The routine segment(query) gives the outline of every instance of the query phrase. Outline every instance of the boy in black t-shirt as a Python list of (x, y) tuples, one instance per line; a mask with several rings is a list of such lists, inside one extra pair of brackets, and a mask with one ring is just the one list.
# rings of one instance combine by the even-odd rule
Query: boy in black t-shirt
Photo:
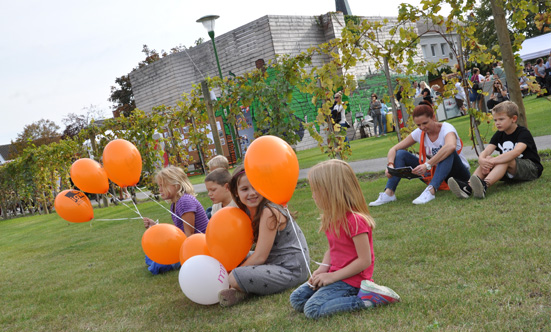
[[(541, 176), (543, 169), (533, 137), (527, 128), (517, 125), (517, 121), (519, 114), (518, 107), (514, 102), (506, 101), (494, 107), (492, 114), (498, 131), (493, 136), (489, 144), (479, 156), (479, 166), (471, 177), (469, 183), (450, 178), (448, 184), (452, 192), (459, 198), (467, 198), (473, 195), (478, 198), (484, 198), (488, 187), (500, 180), (511, 181), (529, 181), (537, 179)], [(499, 156), (493, 157), (492, 153), (497, 149)]]

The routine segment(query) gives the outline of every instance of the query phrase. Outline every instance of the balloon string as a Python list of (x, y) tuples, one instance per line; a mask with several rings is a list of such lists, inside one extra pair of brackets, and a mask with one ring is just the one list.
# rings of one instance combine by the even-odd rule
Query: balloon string
[(294, 221), (289, 210), (287, 206), (285, 206), (285, 208), (289, 216), (293, 229), (298, 241), (304, 260), (306, 263), (306, 264), (310, 277), (312, 277), (312, 274), (309, 266), (309, 262), (307, 258), (306, 257), (304, 248), (302, 246), (298, 233), (294, 224)]
[(143, 193), (144, 195), (157, 204), (177, 218), (186, 224), (191, 227), (196, 231), (194, 232), (200, 232), (198, 233), (204, 234), (203, 232), (199, 230), (179, 216), (174, 213), (170, 210), (168, 209), (160, 203), (138, 187), (136, 187), (139, 191)]
[(132, 203), (134, 206), (136, 210), (136, 211), (140, 217), (142, 220), (143, 218), (143, 217), (139, 211), (138, 208), (133, 199), (131, 199)]
[[(143, 218), (137, 209), (138, 208), (134, 209), (120, 200), (109, 192), (107, 194), (117, 202), (121, 203), (122, 204), (138, 215)], [(132, 201), (134, 204), (133, 200)], [(135, 207), (135, 204), (134, 205)]]
[(128, 220), (143, 219), (139, 217), (135, 217), (133, 218), (123, 218), (107, 219), (92, 219), (95, 221), (117, 221)]

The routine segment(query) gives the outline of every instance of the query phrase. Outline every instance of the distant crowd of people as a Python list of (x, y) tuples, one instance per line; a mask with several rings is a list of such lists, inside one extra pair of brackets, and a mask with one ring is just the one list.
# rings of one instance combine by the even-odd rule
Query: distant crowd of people
[[(473, 107), (489, 112), (499, 104), (510, 99), (505, 72), (500, 61), (492, 64), (492, 72), (488, 71), (483, 76), (480, 69), (476, 67), (468, 70), (465, 74), (469, 83), (465, 90), (458, 73), (449, 74), (448, 78), (460, 78), (455, 84), (454, 100), (462, 116), (467, 114), (467, 98)], [(541, 88), (546, 90), (546, 94), (539, 94), (539, 96), (551, 94), (551, 52), (546, 61), (540, 57), (535, 63), (527, 62), (524, 69), (524, 74), (518, 78), (523, 98), (533, 92), (530, 87), (531, 78), (535, 77), (536, 82)], [(376, 94), (372, 92), (368, 114), (373, 120), (374, 136), (379, 137), (386, 134), (386, 115), (389, 107), (379, 100)], [(415, 99), (421, 98), (416, 104), (423, 104), (435, 108), (438, 98), (442, 98), (441, 86), (437, 84), (430, 85), (423, 81), (412, 81)], [(342, 99), (342, 92), (337, 92), (334, 97), (334, 103), (331, 109), (332, 117), (335, 124), (340, 124), (342, 134), (348, 143), (345, 132), (351, 126), (346, 119), (346, 114)], [(404, 94), (404, 87), (401, 85), (395, 96), (399, 106)], [(486, 93), (484, 91), (488, 92), (485, 105), (487, 109), (483, 108)], [(486, 84), (492, 84), (489, 92)], [(459, 71), (459, 65), (455, 66)]]
[[(525, 64), (524, 72), (526, 76), (535, 76), (537, 82), (541, 88), (547, 90), (547, 95), (551, 94), (551, 51), (546, 61), (544, 58), (538, 58), (534, 64), (530, 62)], [(520, 85), (521, 83), (521, 90), (524, 96), (525, 92), (529, 93), (528, 80), (521, 78)]]

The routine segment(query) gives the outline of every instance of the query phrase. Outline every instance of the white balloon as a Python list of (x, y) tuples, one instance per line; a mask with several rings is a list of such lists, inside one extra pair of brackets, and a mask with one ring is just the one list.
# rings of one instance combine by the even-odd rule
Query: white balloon
[(214, 258), (206, 255), (198, 255), (190, 258), (181, 266), (179, 274), (179, 284), (184, 294), (193, 302), (204, 305), (211, 305), (219, 302), (218, 297), (219, 290), (229, 289), (228, 273), (222, 264)]

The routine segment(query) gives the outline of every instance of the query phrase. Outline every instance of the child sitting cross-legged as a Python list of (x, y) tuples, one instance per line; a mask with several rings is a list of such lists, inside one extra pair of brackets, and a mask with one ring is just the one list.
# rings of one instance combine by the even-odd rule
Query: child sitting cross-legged
[(315, 319), (341, 312), (358, 310), (400, 301), (400, 297), (390, 288), (375, 284), (372, 278), (375, 258), (373, 250), (372, 233), (375, 223), (370, 214), (358, 181), (351, 167), (344, 161), (333, 159), (318, 164), (309, 171), (308, 178), (315, 203), (322, 212), (320, 230), (325, 232), (330, 247), (325, 253), (321, 264), (308, 281), (295, 290), (290, 297), (290, 302), (294, 309), (304, 313), (306, 317)]
[[(517, 124), (519, 113), (518, 107), (513, 101), (505, 101), (495, 106), (491, 112), (498, 131), (493, 136), (489, 144), (479, 156), (479, 165), (468, 183), (452, 177), (448, 179), (448, 184), (452, 192), (459, 198), (468, 198), (472, 195), (478, 198), (484, 198), (488, 187), (500, 180), (515, 182), (535, 180), (541, 176), (543, 169), (533, 136), (528, 129)], [(495, 157), (491, 154), (497, 149), (500, 155)]]
[(205, 179), (205, 184), (209, 197), (213, 203), (209, 218), (222, 208), (228, 206), (238, 207), (236, 203), (233, 200), (229, 188), (229, 184), (232, 177), (228, 170), (224, 168), (217, 168), (208, 174)]
[(253, 233), (254, 249), (239, 266), (232, 270), (229, 276), (230, 288), (221, 290), (218, 295), (221, 306), (226, 307), (234, 305), (242, 301), (252, 294), (261, 296), (278, 293), (298, 285), (306, 280), (308, 275), (309, 255), (305, 237), (297, 223), (293, 219), (288, 210), (279, 205), (273, 203), (258, 193), (249, 181), (243, 166), (238, 166), (234, 171), (230, 185), (230, 190), (233, 198), (239, 208), (250, 216)]

